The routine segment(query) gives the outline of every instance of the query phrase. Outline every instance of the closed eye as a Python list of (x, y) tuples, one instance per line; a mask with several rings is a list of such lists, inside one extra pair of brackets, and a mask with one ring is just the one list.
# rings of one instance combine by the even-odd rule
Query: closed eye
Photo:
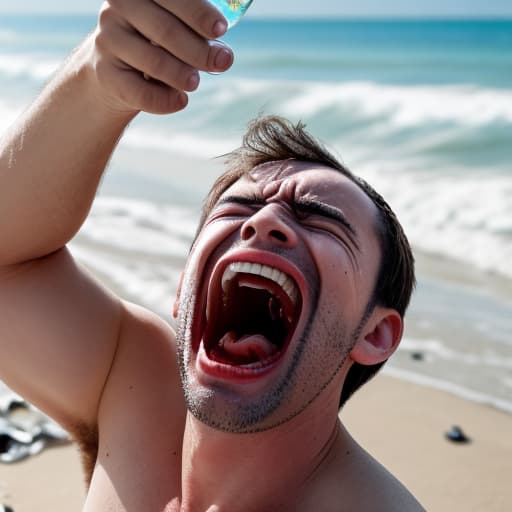
[(209, 222), (222, 218), (237, 217), (242, 217), (249, 216), (261, 207), (264, 203), (264, 201), (256, 197), (234, 196), (227, 196), (220, 199), (209, 218)]
[[(291, 207), (296, 217), (302, 223), (315, 229), (327, 232), (334, 236), (346, 244), (346, 237), (350, 240), (352, 245), (360, 252), (360, 247), (358, 240), (357, 232), (340, 209), (330, 205), (314, 200), (293, 200)], [(212, 221), (220, 218), (239, 217), (249, 216), (266, 204), (264, 199), (256, 195), (244, 196), (233, 196), (226, 196), (220, 199), (209, 221)]]
[(309, 218), (302, 220), (301, 223), (307, 230), (316, 232), (334, 239), (337, 243), (342, 245), (350, 255), (354, 262), (357, 260), (355, 250), (360, 252), (359, 248), (352, 243), (346, 233), (331, 221), (324, 220), (326, 219), (310, 217)]
[(221, 206), (227, 204), (232, 204), (248, 206), (256, 206), (260, 207), (265, 204), (265, 201), (261, 198), (255, 195), (249, 196), (226, 196), (221, 198), (217, 204), (217, 206)]
[[(341, 210), (330, 205), (316, 201), (306, 201), (302, 200), (294, 202), (294, 210), (298, 218), (305, 224), (327, 231), (343, 240), (345, 236), (348, 237), (356, 249), (360, 252), (360, 247), (358, 241), (357, 232)], [(340, 230), (344, 236), (339, 236)]]

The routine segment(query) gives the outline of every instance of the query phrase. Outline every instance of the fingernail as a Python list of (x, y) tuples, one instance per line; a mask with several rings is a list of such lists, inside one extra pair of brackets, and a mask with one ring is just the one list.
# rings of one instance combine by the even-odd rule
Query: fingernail
[(227, 69), (231, 65), (233, 57), (231, 52), (226, 48), (220, 48), (217, 52), (214, 62), (216, 69), (222, 70)]
[(186, 93), (182, 92), (181, 91), (178, 95), (177, 100), (178, 104), (178, 108), (184, 108), (188, 103), (188, 97)]
[(227, 24), (225, 20), (219, 20), (214, 24), (213, 29), (213, 33), (214, 37), (219, 37), (225, 34), (228, 28)]
[(190, 76), (187, 82), (187, 90), (192, 91), (196, 90), (199, 84), (200, 78), (198, 73), (196, 72)]

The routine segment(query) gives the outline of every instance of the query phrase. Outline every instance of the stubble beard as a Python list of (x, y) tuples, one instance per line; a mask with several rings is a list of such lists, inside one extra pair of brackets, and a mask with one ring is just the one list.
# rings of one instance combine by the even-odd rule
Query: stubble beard
[(293, 387), (296, 370), (308, 336), (311, 323), (309, 319), (285, 375), (268, 392), (254, 400), (248, 401), (220, 384), (208, 388), (197, 383), (190, 369), (193, 365), (191, 348), (192, 344), (192, 329), (195, 301), (192, 293), (185, 292), (180, 303), (177, 328), (178, 356), (178, 362), (182, 386), (187, 407), (191, 414), (201, 422), (215, 429), (230, 433), (254, 433), (270, 429), (298, 414), (300, 411), (284, 419), (268, 424), (264, 423), (281, 405), (289, 389)]
[[(194, 317), (195, 297), (192, 291), (196, 289), (190, 280), (182, 289), (178, 319), (177, 333), (178, 349), (178, 362), (183, 390), (187, 408), (193, 416), (203, 423), (215, 429), (230, 433), (258, 433), (276, 427), (290, 420), (305, 410), (332, 381), (345, 362), (354, 344), (361, 322), (350, 332), (345, 323), (341, 320), (325, 324), (321, 321), (329, 316), (329, 311), (318, 314), (318, 289), (314, 290), (311, 311), (286, 371), (279, 381), (267, 392), (256, 399), (248, 400), (221, 385), (208, 388), (197, 383), (192, 370), (192, 326)], [(329, 349), (318, 355), (312, 347), (307, 347), (319, 339), (326, 340)], [(292, 409), (286, 408), (282, 415), (277, 412), (286, 399), (295, 397), (295, 404)], [(319, 326), (314, 324), (316, 316), (321, 316)], [(313, 332), (315, 327), (318, 332)]]

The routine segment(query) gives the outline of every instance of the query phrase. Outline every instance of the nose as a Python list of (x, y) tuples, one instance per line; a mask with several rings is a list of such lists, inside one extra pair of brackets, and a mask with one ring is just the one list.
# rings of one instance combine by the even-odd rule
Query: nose
[(276, 204), (270, 204), (263, 207), (246, 220), (241, 228), (241, 238), (245, 241), (256, 240), (288, 248), (296, 245), (298, 238), (296, 233), (291, 225), (285, 221), (283, 217), (285, 214), (280, 206)]

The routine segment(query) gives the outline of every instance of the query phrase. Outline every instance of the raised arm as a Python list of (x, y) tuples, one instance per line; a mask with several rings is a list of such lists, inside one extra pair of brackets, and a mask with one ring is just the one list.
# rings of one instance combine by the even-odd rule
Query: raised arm
[[(159, 1), (164, 5), (175, 6), (178, 15), (198, 32), (192, 30), (169, 11), (150, 0), (118, 0), (105, 3), (100, 15), (98, 28), (70, 58), (35, 103), (18, 121), (5, 136), (0, 146), (0, 173), (2, 185), (0, 189), (0, 265), (7, 265), (46, 255), (62, 247), (77, 231), (87, 214), (106, 163), (126, 125), (141, 110), (156, 113), (171, 113), (183, 109), (188, 101), (185, 92), (197, 88), (198, 69), (221, 70), (229, 66), (225, 48), (204, 38), (222, 33), (215, 23), (220, 15), (203, 0)], [(156, 79), (144, 80), (144, 72)], [(222, 65), (216, 67), (215, 62), (220, 60)]]
[(225, 32), (224, 18), (204, 0), (112, 0), (103, 4), (97, 28), (71, 56), (36, 101), (4, 136), (0, 144), (0, 357), (0, 377), (46, 412), (65, 423), (71, 420), (93, 422), (101, 393), (113, 361), (126, 310), (117, 298), (105, 290), (75, 264), (65, 246), (78, 230), (88, 214), (104, 169), (124, 129), (138, 112), (171, 113), (184, 109), (188, 101), (187, 94), (198, 86), (198, 70), (223, 71), (231, 65), (231, 53), (223, 46), (210, 40)]

